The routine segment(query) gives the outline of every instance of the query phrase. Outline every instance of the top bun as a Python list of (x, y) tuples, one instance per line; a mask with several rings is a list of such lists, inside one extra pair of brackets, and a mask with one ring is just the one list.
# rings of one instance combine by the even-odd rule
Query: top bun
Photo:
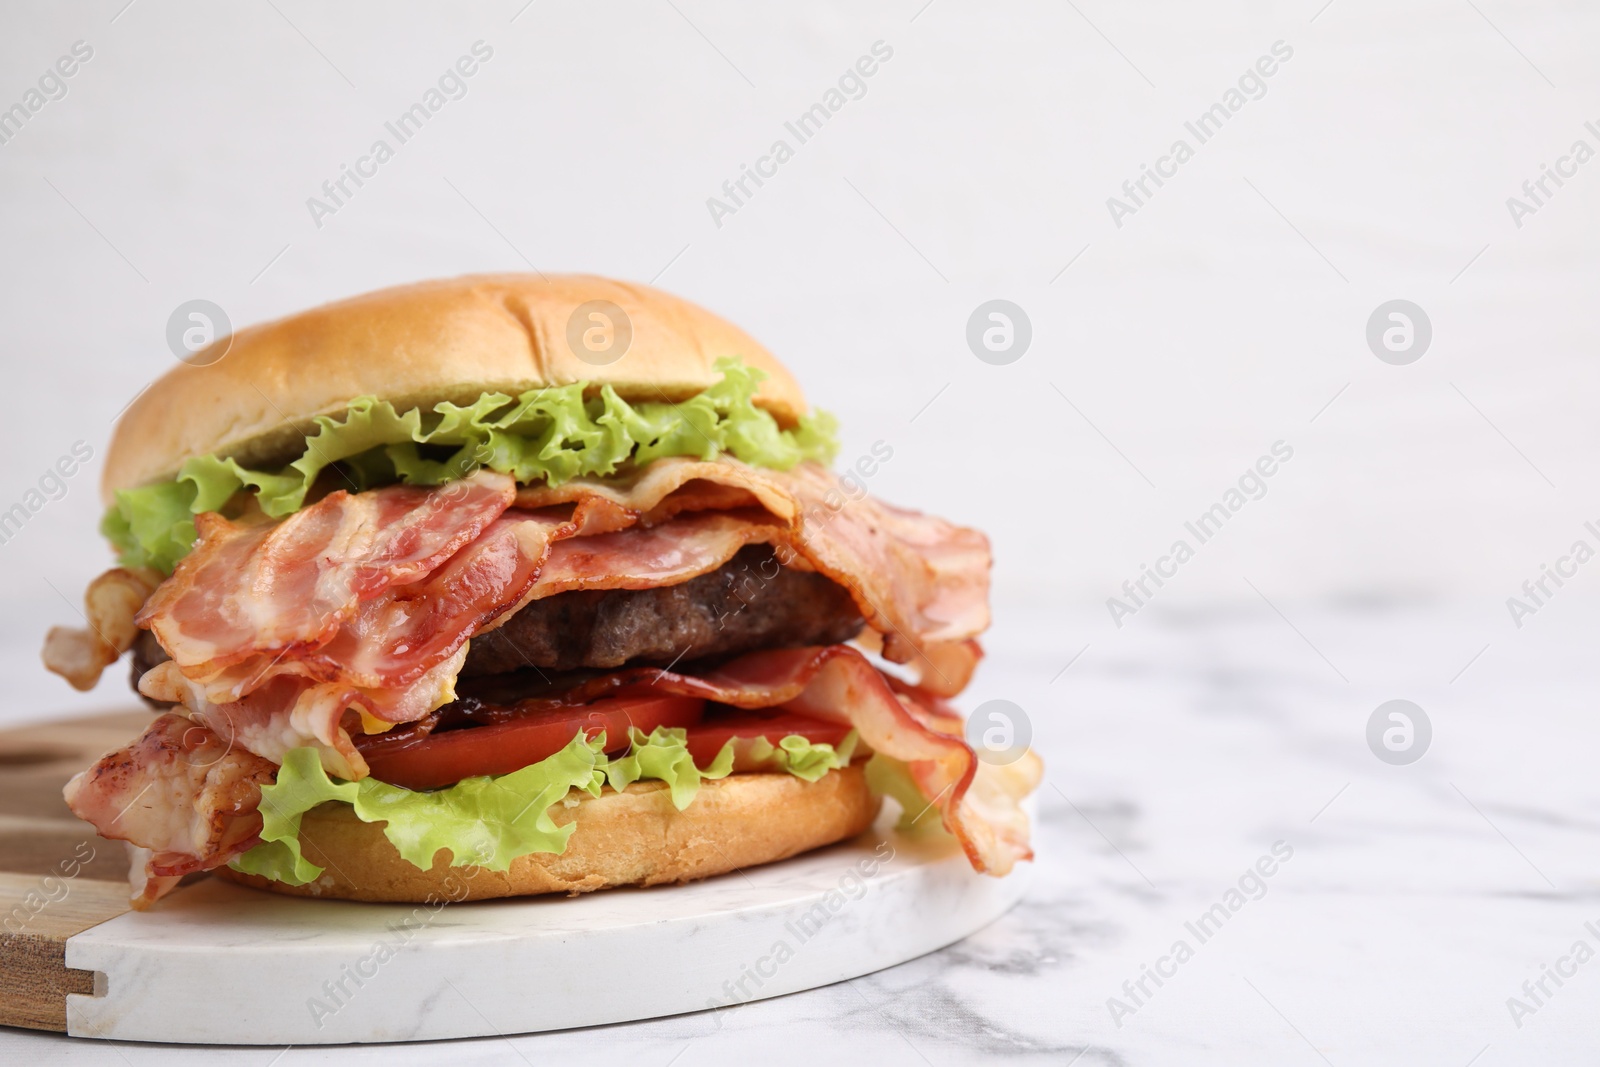
[[(102, 495), (109, 506), (115, 491), (169, 480), (190, 457), (214, 453), (253, 467), (296, 459), (315, 416), (340, 414), (351, 399), (371, 393), (403, 410), (448, 401), (466, 403), (489, 391), (511, 394), (583, 381), (611, 385), (626, 401), (683, 400), (720, 380), (713, 364), (721, 357), (735, 357), (768, 373), (754, 400), (787, 428), (806, 412), (806, 400), (792, 375), (746, 332), (694, 304), (652, 288), (593, 276), (500, 274), (431, 281), (381, 290), (241, 330), (163, 375), (132, 403), (115, 426), (102, 479)], [(624, 312), (624, 320), (609, 325), (605, 321), (577, 311), (591, 301), (605, 301)]]

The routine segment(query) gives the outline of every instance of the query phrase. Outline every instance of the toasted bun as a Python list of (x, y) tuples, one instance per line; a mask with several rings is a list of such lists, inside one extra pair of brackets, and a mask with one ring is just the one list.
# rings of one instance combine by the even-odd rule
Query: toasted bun
[(608, 789), (599, 799), (583, 794), (550, 810), (555, 823), (577, 825), (563, 854), (534, 854), (514, 860), (507, 872), (449, 865), (443, 852), (427, 872), (404, 861), (377, 825), (360, 822), (348, 805), (327, 804), (304, 815), (300, 840), (306, 856), (326, 870), (317, 881), (297, 888), (222, 867), (212, 873), (236, 882), (291, 895), (389, 902), (456, 901), (686, 882), (771, 862), (854, 836), (869, 827), (879, 811), (879, 799), (868, 790), (862, 766), (833, 770), (813, 784), (784, 773), (743, 773), (704, 783), (694, 801), (682, 812), (674, 808), (664, 782), (635, 783), (619, 794)]
[[(376, 395), (402, 409), (444, 401), (469, 402), (488, 390), (513, 394), (582, 381), (612, 385), (625, 400), (682, 400), (716, 382), (715, 360), (734, 356), (768, 373), (756, 401), (789, 427), (806, 411), (806, 400), (792, 376), (769, 352), (741, 329), (693, 304), (652, 288), (590, 276), (506, 274), (431, 281), (374, 292), (235, 332), (161, 377), (131, 404), (116, 426), (106, 459), (101, 491), (108, 505), (115, 491), (170, 479), (188, 457), (214, 453), (251, 465), (295, 458), (314, 416), (336, 414), (357, 396)], [(621, 357), (602, 365), (580, 359), (569, 341), (569, 325), (575, 322), (580, 352), (596, 360), (580, 341), (589, 316), (574, 313), (590, 301), (605, 301), (623, 309), (632, 337)]]

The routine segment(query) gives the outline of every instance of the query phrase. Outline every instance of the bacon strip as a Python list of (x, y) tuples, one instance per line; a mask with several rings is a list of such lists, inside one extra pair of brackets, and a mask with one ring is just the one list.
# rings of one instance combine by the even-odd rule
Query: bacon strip
[(365, 604), (329, 643), (300, 659), (297, 666), (313, 677), (371, 688), (404, 687), (462, 649), (470, 636), (514, 605), (536, 582), (554, 539), (572, 536), (582, 523), (571, 516), (514, 511), (502, 515), (486, 532), (422, 582), (392, 591)]
[(975, 871), (1003, 877), (1018, 861), (1032, 859), (1028, 819), (1019, 801), (1038, 786), (1043, 766), (1031, 752), (1007, 769), (981, 762), (961, 737), (962, 717), (932, 694), (910, 687), (894, 685), (854, 648), (838, 645), (819, 648), (774, 650), (741, 657), (700, 678), (668, 682), (665, 674), (652, 688), (698, 687), (718, 701), (742, 707), (781, 706), (815, 718), (849, 723), (872, 750), (905, 763), (927, 804), (940, 812), (944, 826), (958, 839)]
[(65, 678), (79, 691), (93, 690), (105, 668), (130, 648), (138, 632), (135, 619), (143, 604), (162, 580), (160, 573), (150, 570), (131, 570), (118, 567), (102, 573), (90, 583), (84, 595), (86, 628), (51, 627), (41, 656), (46, 668)]
[(261, 786), (274, 780), (277, 765), (244, 751), (205, 727), (172, 713), (158, 717), (140, 738), (124, 748), (111, 753), (69, 781), (63, 793), (72, 812), (94, 825), (101, 837), (132, 842), (152, 852), (140, 873), (134, 907), (144, 907), (171, 889), (184, 874), (221, 865), (257, 844), (262, 823), (258, 810)]
[(792, 522), (801, 512), (793, 494), (773, 482), (774, 472), (756, 468), (726, 457), (706, 463), (689, 457), (669, 457), (656, 460), (633, 471), (604, 478), (580, 477), (555, 486), (541, 484), (518, 487), (516, 502), (517, 507), (542, 507), (596, 497), (607, 499), (621, 507), (644, 514), (647, 521), (661, 521), (686, 510), (700, 510), (756, 504), (785, 522)]
[(679, 584), (723, 566), (745, 545), (786, 541), (787, 529), (763, 513), (746, 510), (735, 512), (706, 512), (681, 516), (662, 524), (564, 541), (554, 545), (536, 583), (523, 603), (573, 590), (646, 589)]
[(362, 603), (391, 588), (421, 580), (481, 533), (511, 503), (515, 486), (510, 476), (484, 471), (436, 490), (398, 485), (356, 494), (338, 490), (278, 523), (239, 525), (209, 511), (196, 517), (199, 542), (143, 607), (136, 621), (153, 631), (168, 654), (194, 678), (216, 673), (225, 666), (326, 644)]
[(1036, 758), (1030, 782), (1028, 768), (1019, 768), (1021, 793), (1010, 794), (992, 787), (993, 773), (960, 737), (961, 721), (936, 699), (904, 689), (899, 695), (861, 653), (846, 645), (815, 649), (793, 649), (758, 653), (733, 661), (706, 678), (723, 689), (725, 703), (784, 695), (801, 685), (798, 695), (779, 701), (784, 707), (821, 719), (848, 722), (872, 750), (905, 763), (925, 800), (940, 812), (945, 827), (958, 839), (975, 871), (1003, 876), (1020, 860), (1032, 859), (1028, 821), (1018, 803), (1038, 782)]
[(466, 655), (466, 646), (407, 685), (393, 689), (365, 689), (339, 682), (318, 682), (291, 674), (278, 674), (239, 701), (213, 703), (203, 687), (186, 678), (174, 662), (166, 661), (149, 670), (140, 680), (140, 692), (155, 701), (182, 704), (194, 720), (232, 739), (240, 748), (278, 763), (291, 748), (307, 746), (316, 748), (327, 773), (354, 781), (368, 776), (367, 764), (348, 733), (346, 712), (353, 708), (365, 713), (379, 729), (383, 723), (417, 720), (454, 698), (454, 680)]

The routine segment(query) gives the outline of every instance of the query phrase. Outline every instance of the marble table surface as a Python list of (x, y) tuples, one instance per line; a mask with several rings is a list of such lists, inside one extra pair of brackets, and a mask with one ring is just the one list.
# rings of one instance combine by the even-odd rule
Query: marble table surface
[[(964, 943), (857, 981), (748, 1005), (716, 1022), (706, 1013), (597, 1029), (411, 1046), (229, 1050), (89, 1042), (0, 1030), (0, 1062), (154, 1064), (568, 1063), (598, 1054), (628, 1064), (769, 1063), (967, 1064), (1010, 1060), (1062, 1064), (1437, 1064), (1449, 1067), (1590, 1062), (1599, 1043), (1600, 903), (1593, 848), (1600, 821), (1600, 725), (1589, 706), (1595, 668), (1585, 635), (1600, 618), (1600, 604), (1569, 603), (1562, 623), (1516, 631), (1481, 610), (1449, 604), (1364, 602), (1142, 613), (1134, 624), (1115, 632), (1100, 615), (1011, 617), (1001, 626), (971, 699), (1009, 698), (1025, 709), (1050, 770), (1040, 803), (1037, 878), (1024, 904)], [(1432, 725), (1427, 753), (1407, 766), (1381, 761), (1367, 743), (1367, 722), (1381, 702), (1413, 700)]]

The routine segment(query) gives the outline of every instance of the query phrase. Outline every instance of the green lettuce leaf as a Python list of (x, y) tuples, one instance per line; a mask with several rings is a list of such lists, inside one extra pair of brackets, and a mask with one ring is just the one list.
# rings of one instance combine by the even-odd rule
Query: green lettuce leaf
[(747, 753), (753, 759), (763, 761), (771, 768), (784, 770), (808, 782), (815, 782), (829, 772), (849, 765), (859, 742), (858, 734), (852, 729), (836, 749), (832, 744), (813, 742), (801, 735), (787, 735), (775, 746), (763, 736), (747, 742)]
[(557, 826), (548, 812), (575, 788), (599, 797), (603, 784), (619, 791), (640, 780), (665, 781), (674, 807), (683, 811), (695, 798), (703, 781), (720, 779), (732, 772), (736, 745), (744, 744), (752, 755), (809, 782), (848, 764), (859, 742), (853, 730), (837, 748), (791, 734), (774, 746), (764, 738), (730, 740), (706, 768), (697, 767), (687, 749), (685, 730), (658, 727), (648, 735), (631, 728), (632, 749), (623, 757), (606, 758), (604, 733), (589, 741), (580, 733), (557, 755), (505, 776), (470, 778), (438, 791), (412, 791), (369, 778), (350, 783), (328, 777), (312, 747), (288, 751), (275, 783), (262, 787), (263, 841), (230, 863), (235, 869), (293, 885), (309, 884), (324, 871), (303, 855), (299, 834), (304, 813), (329, 801), (348, 803), (363, 822), (383, 822), (383, 832), (404, 859), (422, 869), (430, 869), (439, 850), (449, 850), (453, 865), (472, 864), (503, 872), (519, 856), (537, 852), (562, 853), (575, 826)]
[(754, 466), (788, 469), (805, 458), (829, 463), (837, 449), (837, 422), (825, 412), (808, 413), (793, 430), (781, 429), (771, 414), (752, 403), (765, 373), (731, 358), (717, 361), (721, 380), (684, 402), (626, 402), (608, 385), (586, 398), (587, 383), (529, 391), (517, 397), (488, 392), (467, 406), (442, 401), (427, 413), (418, 408), (401, 411), (370, 395), (352, 400), (340, 418), (318, 416), (300, 457), (277, 472), (248, 469), (230, 458), (209, 455), (188, 459), (173, 481), (119, 492), (101, 527), (125, 565), (171, 571), (196, 539), (192, 515), (221, 509), (242, 490), (252, 491), (263, 513), (276, 519), (297, 511), (321, 472), (335, 464), (348, 485), (361, 490), (397, 481), (418, 485), (435, 485), (466, 476), (482, 467), (513, 475), (519, 483), (557, 485), (580, 476), (609, 476), (625, 463), (640, 465), (665, 456), (694, 456), (708, 460), (725, 453)]
[(605, 771), (607, 781), (614, 790), (621, 791), (634, 782), (646, 779), (660, 780), (668, 784), (674, 806), (681, 811), (693, 801), (699, 790), (702, 779), (720, 780), (731, 772), (734, 758), (734, 744), (730, 739), (707, 768), (697, 768), (686, 746), (686, 731), (681, 728), (656, 727), (648, 736), (630, 726), (629, 734), (632, 747), (628, 754), (610, 761)]
[(304, 857), (298, 837), (303, 813), (329, 800), (349, 803), (362, 822), (384, 822), (383, 832), (407, 862), (427, 871), (439, 850), (449, 850), (454, 864), (470, 863), (496, 871), (506, 871), (514, 858), (534, 852), (563, 852), (574, 825), (557, 826), (548, 811), (577, 787), (598, 797), (605, 779), (604, 735), (588, 742), (580, 732), (560, 753), (504, 776), (468, 778), (448, 788), (431, 792), (413, 791), (368, 778), (352, 783), (328, 778), (314, 749), (306, 747), (288, 751), (274, 784), (262, 787), (262, 843), (233, 861), (234, 868), (294, 885), (308, 884), (324, 870)]
[(155, 567), (167, 573), (189, 551), (196, 537), (192, 506), (196, 491), (193, 485), (182, 482), (171, 482), (116, 494), (118, 502), (104, 514), (99, 531), (117, 548), (120, 561), (126, 568)]

